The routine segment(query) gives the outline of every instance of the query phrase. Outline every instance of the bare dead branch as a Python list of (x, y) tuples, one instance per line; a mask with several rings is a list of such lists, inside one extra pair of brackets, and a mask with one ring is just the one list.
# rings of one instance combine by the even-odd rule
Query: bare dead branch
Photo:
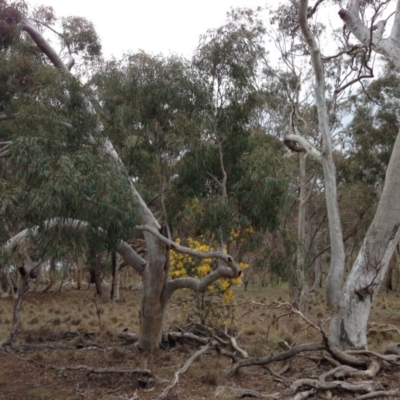
[(169, 332), (168, 335), (173, 338), (175, 339), (182, 338), (193, 340), (197, 342), (205, 345), (205, 344), (209, 343), (210, 339), (208, 338), (199, 336), (189, 332)]
[(375, 378), (379, 371), (381, 367), (381, 363), (376, 360), (372, 360), (368, 369), (364, 371), (351, 367), (342, 365), (331, 370), (325, 373), (320, 376), (320, 381), (325, 382), (328, 378), (332, 377), (336, 380), (340, 379), (342, 380), (349, 377), (356, 378), (367, 379), (371, 379)]
[(216, 344), (208, 343), (190, 357), (186, 362), (183, 367), (176, 372), (173, 379), (171, 383), (166, 387), (158, 398), (158, 400), (163, 400), (167, 398), (169, 393), (179, 381), (179, 377), (186, 372), (194, 360), (211, 348), (209, 347)]
[(400, 361), (400, 355), (398, 354), (386, 354), (384, 355), (376, 352), (365, 350), (348, 350), (347, 353), (350, 354), (354, 354), (368, 356), (376, 357), (377, 358), (395, 365), (400, 365), (398, 362)]
[(393, 389), (395, 390), (377, 391), (363, 395), (356, 397), (360, 400), (364, 400), (377, 398), (386, 397), (391, 397), (395, 398), (399, 396), (400, 395), (400, 391), (397, 389)]
[(376, 381), (366, 381), (358, 383), (350, 383), (342, 381), (338, 381), (324, 382), (318, 380), (305, 378), (307, 379), (300, 379), (295, 381), (288, 390), (288, 394), (295, 394), (299, 389), (304, 388), (313, 388), (319, 390), (343, 390), (354, 393), (369, 393), (377, 391), (381, 391), (385, 389), (385, 387), (383, 383)]
[(241, 354), (243, 358), (248, 359), (249, 357), (248, 353), (246, 351), (239, 347), (239, 346), (235, 337), (230, 337), (232, 347), (239, 353)]
[(252, 358), (239, 360), (236, 364), (232, 365), (232, 366), (229, 372), (230, 375), (236, 374), (241, 368), (256, 365), (267, 365), (275, 362), (289, 359), (300, 353), (314, 351), (318, 350), (322, 350), (326, 348), (325, 344), (322, 342), (316, 342), (318, 343), (313, 343), (293, 346), (290, 350), (283, 352), (260, 358)]

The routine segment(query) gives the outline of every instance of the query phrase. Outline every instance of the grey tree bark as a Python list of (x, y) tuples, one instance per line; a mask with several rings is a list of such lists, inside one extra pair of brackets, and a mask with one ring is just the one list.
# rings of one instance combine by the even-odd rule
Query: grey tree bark
[[(343, 288), (341, 288), (344, 269), (344, 249), (336, 191), (336, 173), (332, 155), (332, 144), (329, 129), (329, 119), (325, 97), (324, 72), (319, 47), (308, 25), (307, 14), (308, 0), (291, 0), (299, 9), (299, 25), (310, 52), (315, 76), (315, 99), (318, 111), (319, 127), (323, 141), (321, 153), (299, 135), (290, 135), (289, 139), (298, 142), (313, 156), (321, 162), (323, 168), (331, 247), (331, 262), (326, 285), (326, 297), (332, 313), (330, 329), (330, 341), (337, 346), (356, 348), (365, 348), (367, 344), (366, 334), (368, 320), (372, 303), (385, 276), (389, 263), (400, 237), (400, 205), (397, 200), (400, 195), (400, 133), (396, 140), (387, 170), (385, 183), (376, 214), (366, 235), (365, 239)], [(350, 0), (347, 10), (340, 10), (339, 15), (345, 23), (347, 28), (363, 45), (385, 56), (399, 68), (400, 64), (400, 2), (397, 3), (393, 27), (389, 37), (383, 39), (386, 23), (385, 19), (376, 23), (373, 30), (361, 21), (359, 0)]]

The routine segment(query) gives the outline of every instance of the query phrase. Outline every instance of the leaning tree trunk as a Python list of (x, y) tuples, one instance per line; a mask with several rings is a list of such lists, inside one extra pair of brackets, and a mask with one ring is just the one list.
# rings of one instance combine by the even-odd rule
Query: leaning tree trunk
[(333, 344), (353, 348), (367, 348), (366, 331), (372, 302), (378, 292), (380, 286), (383, 281), (391, 259), (400, 236), (400, 131), (395, 142), (389, 164), (386, 173), (386, 180), (376, 214), (369, 228), (359, 253), (343, 289), (340, 304), (332, 314), (330, 329), (330, 338)]

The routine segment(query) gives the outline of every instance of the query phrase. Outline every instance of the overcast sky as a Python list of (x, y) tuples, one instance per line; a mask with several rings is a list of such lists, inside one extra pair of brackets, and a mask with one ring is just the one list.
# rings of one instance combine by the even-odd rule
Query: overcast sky
[(141, 49), (149, 53), (167, 55), (171, 53), (191, 57), (194, 50), (198, 44), (199, 36), (211, 28), (216, 28), (222, 25), (225, 21), (227, 11), (232, 7), (243, 7), (254, 8), (268, 3), (273, 4), (277, 0), (199, 0), (195, 1), (181, 0), (109, 0), (105, 1), (85, 0), (27, 0), (30, 5), (47, 5), (53, 7), (57, 16), (83, 16), (93, 23), (101, 39), (104, 55), (120, 57), (124, 51), (130, 50), (135, 52)]

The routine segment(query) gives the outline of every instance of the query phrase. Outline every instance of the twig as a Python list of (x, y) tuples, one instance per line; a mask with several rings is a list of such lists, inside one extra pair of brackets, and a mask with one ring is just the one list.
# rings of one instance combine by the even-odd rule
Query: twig
[(166, 387), (158, 398), (158, 400), (163, 400), (167, 398), (169, 393), (179, 381), (179, 376), (185, 373), (194, 360), (207, 351), (211, 346), (215, 346), (216, 342), (210, 342), (212, 343), (208, 343), (191, 356), (186, 362), (183, 367), (176, 372), (175, 371), (174, 378), (170, 384)]

